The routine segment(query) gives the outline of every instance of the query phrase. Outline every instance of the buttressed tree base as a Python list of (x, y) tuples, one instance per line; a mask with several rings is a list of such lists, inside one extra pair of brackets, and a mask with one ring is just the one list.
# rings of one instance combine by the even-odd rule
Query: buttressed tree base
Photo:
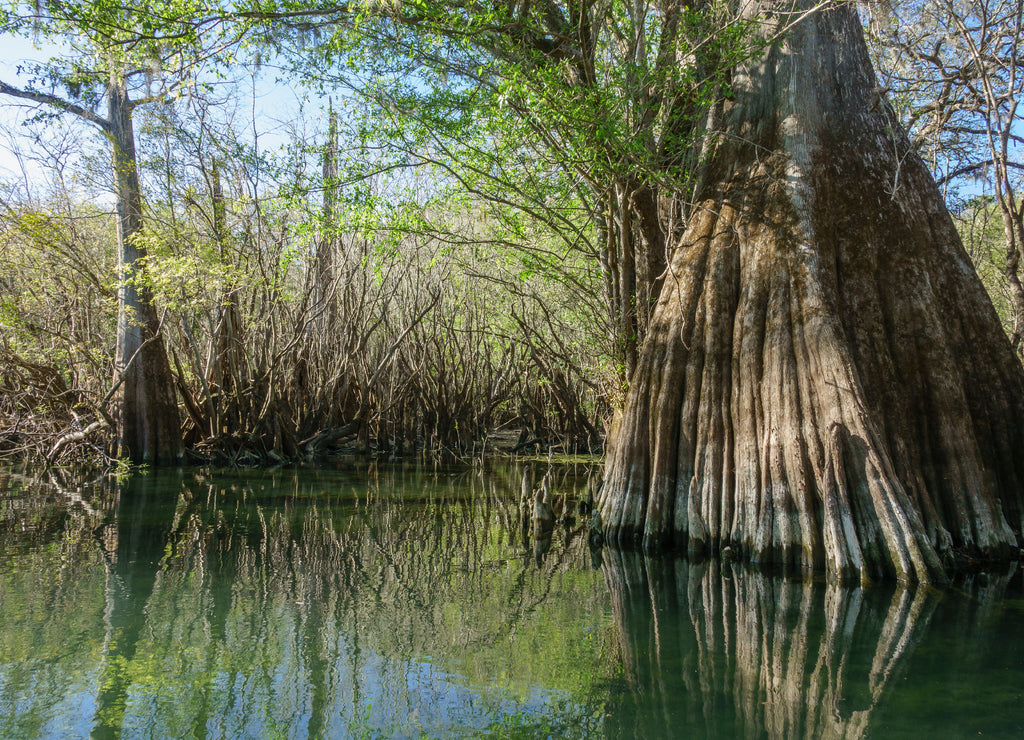
[(683, 239), (672, 254), (654, 319), (612, 444), (600, 504), (608, 539), (621, 546), (688, 548), (692, 555), (730, 547), (736, 556), (786, 572), (825, 570), (832, 582), (889, 577), (922, 582), (939, 581), (965, 560), (1016, 558), (1024, 527), (1024, 377), (935, 185), (878, 91), (854, 5), (843, 3), (799, 17), (811, 3), (750, 3), (742, 13), (785, 31), (761, 56), (736, 71), (715, 132), (717, 143)]

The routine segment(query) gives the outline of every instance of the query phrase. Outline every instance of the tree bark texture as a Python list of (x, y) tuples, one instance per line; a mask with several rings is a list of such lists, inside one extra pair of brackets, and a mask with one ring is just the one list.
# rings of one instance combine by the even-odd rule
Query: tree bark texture
[(731, 547), (739, 557), (787, 571), (826, 570), (831, 581), (893, 577), (913, 581), (938, 581), (963, 558), (1004, 558), (1017, 553), (1024, 523), (1024, 376), (949, 217), (938, 189), (878, 93), (854, 7), (840, 4), (797, 18), (811, 3), (750, 2), (741, 13), (759, 20), (767, 33), (797, 21), (759, 58), (735, 70), (708, 170), (681, 245), (674, 251), (646, 342), (609, 455), (600, 504), (609, 540), (619, 546), (686, 547), (694, 554)]
[(138, 463), (165, 465), (179, 463), (183, 453), (178, 411), (167, 353), (159, 330), (160, 324), (150, 291), (143, 278), (145, 251), (134, 237), (142, 230), (142, 201), (137, 169), (132, 120), (133, 106), (122, 84), (115, 81), (108, 86), (109, 136), (111, 143), (118, 215), (119, 261), (119, 288), (117, 341), (115, 360), (115, 377), (123, 377), (115, 413), (118, 423), (118, 454)]

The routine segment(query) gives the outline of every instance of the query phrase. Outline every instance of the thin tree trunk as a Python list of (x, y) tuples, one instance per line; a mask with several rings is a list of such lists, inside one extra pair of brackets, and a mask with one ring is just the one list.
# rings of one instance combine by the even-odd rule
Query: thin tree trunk
[(316, 323), (322, 333), (333, 332), (337, 321), (337, 304), (335, 296), (335, 254), (337, 250), (337, 226), (334, 221), (338, 198), (338, 125), (336, 112), (330, 109), (328, 138), (323, 157), (323, 200), (321, 237), (318, 243), (314, 263), (314, 310), (320, 318)]
[[(249, 379), (246, 369), (241, 312), (238, 303), (238, 289), (232, 280), (221, 286), (209, 346), (208, 356), (203, 372), (206, 378), (204, 385), (209, 398), (207, 404), (211, 418), (211, 435), (216, 437), (244, 428), (246, 423), (242, 402), (243, 391)], [(210, 188), (214, 235), (218, 245), (220, 263), (228, 267), (232, 258), (228, 253), (230, 238), (227, 220), (227, 209), (218, 161), (214, 158), (208, 177)]]
[(134, 238), (142, 229), (141, 189), (138, 178), (132, 117), (136, 104), (129, 100), (124, 76), (113, 73), (107, 86), (108, 115), (105, 119), (93, 111), (47, 93), (20, 90), (0, 81), (0, 94), (30, 100), (74, 115), (99, 128), (110, 139), (118, 218), (118, 254), (120, 286), (118, 293), (118, 325), (115, 351), (114, 388), (117, 395), (112, 417), (116, 423), (118, 436), (116, 453), (133, 461), (161, 465), (180, 462), (183, 453), (182, 440), (172, 376), (150, 291), (144, 278), (145, 248)]
[(606, 290), (611, 309), (613, 342), (621, 368), (622, 380), (628, 383), (632, 378), (638, 362), (639, 348), (643, 345), (663, 280), (666, 263), (666, 241), (659, 214), (657, 189), (636, 181), (623, 181), (616, 184), (607, 197), (609, 212), (604, 220), (605, 242), (601, 258), (607, 281)]
[[(832, 581), (891, 575), (904, 580), (939, 581), (960, 557), (1004, 558), (1016, 553), (1023, 528), (1024, 455), (1024, 376), (957, 235), (937, 188), (877, 91), (854, 6), (837, 5), (801, 18), (764, 56), (735, 71), (716, 149), (681, 246), (676, 248), (610, 454), (600, 507), (612, 543), (686, 547), (697, 553), (729, 546), (751, 561), (788, 570), (826, 569)], [(793, 23), (811, 4), (770, 1), (747, 6), (765, 24)]]
[(180, 462), (182, 455), (182, 441), (173, 381), (156, 311), (144, 276), (146, 251), (136, 238), (142, 229), (141, 193), (137, 171), (132, 118), (133, 107), (121, 79), (108, 85), (109, 127), (117, 198), (120, 281), (118, 323), (115, 362), (115, 378), (125, 373), (117, 404), (119, 454), (135, 462), (164, 465)]
[(633, 226), (632, 221), (633, 213), (629, 201), (629, 193), (624, 183), (618, 183), (615, 187), (614, 201), (616, 212), (611, 220), (617, 231), (618, 244), (619, 286), (617, 293), (620, 301), (618, 308), (618, 337), (625, 370), (625, 381), (631, 380), (635, 372), (640, 342), (637, 318), (637, 295), (636, 254), (632, 237)]

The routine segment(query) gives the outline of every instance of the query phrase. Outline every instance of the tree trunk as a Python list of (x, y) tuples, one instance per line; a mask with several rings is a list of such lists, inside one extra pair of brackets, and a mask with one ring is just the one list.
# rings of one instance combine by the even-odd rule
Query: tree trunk
[[(249, 382), (244, 345), (244, 328), (238, 301), (238, 289), (233, 280), (220, 286), (213, 332), (210, 342), (205, 371), (206, 383), (210, 396), (211, 432), (214, 437), (244, 429), (247, 423), (242, 396)], [(220, 263), (229, 267), (233, 258), (228, 252), (230, 237), (227, 221), (227, 206), (217, 159), (212, 162), (209, 178), (210, 182), (214, 232), (218, 245)]]
[(164, 344), (159, 332), (159, 320), (144, 275), (145, 250), (134, 238), (142, 229), (141, 194), (137, 170), (132, 120), (133, 106), (120, 79), (108, 85), (110, 137), (117, 198), (119, 253), (119, 304), (115, 367), (115, 377), (123, 376), (115, 415), (118, 421), (118, 454), (135, 462), (162, 465), (179, 463), (182, 456), (182, 440), (172, 376)]
[[(717, 144), (681, 247), (675, 250), (611, 451), (600, 507), (613, 544), (688, 547), (694, 554), (730, 546), (744, 559), (786, 570), (826, 569), (832, 581), (893, 575), (903, 580), (939, 581), (960, 557), (1004, 558), (1016, 552), (1022, 532), (1024, 460), (1024, 376), (956, 233), (937, 188), (877, 92), (855, 9), (844, 3), (801, 19), (762, 55), (735, 72)], [(764, 27), (793, 23), (811, 2), (751, 2)]]
[(336, 281), (334, 261), (338, 246), (337, 229), (335, 218), (339, 196), (338, 176), (338, 160), (339, 156), (337, 115), (332, 108), (329, 113), (328, 137), (323, 156), (322, 168), (323, 182), (323, 200), (321, 232), (313, 262), (313, 305), (317, 320), (313, 325), (322, 337), (336, 330), (337, 319), (337, 302), (335, 294)]
[(613, 344), (616, 360), (621, 364), (620, 375), (624, 382), (630, 382), (636, 370), (640, 348), (644, 343), (663, 280), (666, 263), (666, 238), (659, 212), (657, 190), (634, 179), (628, 179), (614, 184), (606, 196), (608, 213), (603, 217), (604, 241), (601, 263), (606, 279), (606, 298), (609, 303)]

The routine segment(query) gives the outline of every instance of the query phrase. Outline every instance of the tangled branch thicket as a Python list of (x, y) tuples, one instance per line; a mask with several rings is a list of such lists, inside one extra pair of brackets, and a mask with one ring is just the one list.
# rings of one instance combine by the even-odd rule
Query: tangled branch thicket
[[(475, 258), (427, 236), (336, 232), (329, 240), (305, 227), (310, 214), (272, 200), (225, 196), (218, 185), (205, 203), (151, 204), (150, 228), (146, 232), (151, 287), (162, 310), (161, 325), (175, 377), (186, 443), (195, 458), (249, 464), (315, 457), (341, 449), (401, 455), (466, 456), (483, 450), (487, 436), (498, 431), (506, 448), (549, 448), (588, 452), (600, 450), (610, 400), (596, 378), (601, 356), (578, 327), (582, 317), (564, 298), (540, 306), (541, 280), (509, 278), (507, 255), (475, 248)], [(0, 455), (61, 461), (105, 459), (113, 448), (108, 406), (114, 383), (113, 344), (116, 316), (112, 219), (66, 197), (46, 204), (8, 203), (3, 216), (2, 322), (0, 396)]]

